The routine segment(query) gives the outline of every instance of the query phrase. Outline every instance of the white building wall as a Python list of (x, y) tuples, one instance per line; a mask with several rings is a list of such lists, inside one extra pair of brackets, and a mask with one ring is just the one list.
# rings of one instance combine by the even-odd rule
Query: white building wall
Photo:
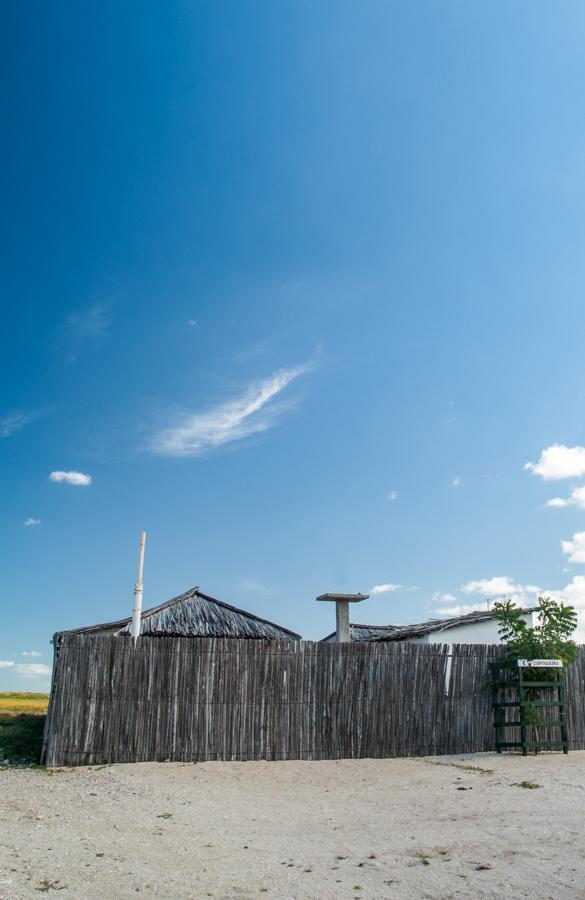
[[(435, 631), (425, 636), (425, 643), (442, 644), (491, 644), (500, 642), (498, 631), (498, 623), (495, 619), (491, 619), (475, 623), (457, 626), (440, 631)], [(529, 627), (533, 626), (533, 613), (527, 613), (522, 616)]]

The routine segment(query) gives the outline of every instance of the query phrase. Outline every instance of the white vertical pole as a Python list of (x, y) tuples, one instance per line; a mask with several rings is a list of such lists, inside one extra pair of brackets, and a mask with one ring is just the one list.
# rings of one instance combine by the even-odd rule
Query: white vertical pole
[(131, 635), (135, 645), (140, 634), (141, 624), (142, 599), (143, 591), (143, 583), (142, 581), (146, 532), (142, 532), (140, 536), (139, 551), (138, 577), (134, 589), (134, 604), (131, 629)]

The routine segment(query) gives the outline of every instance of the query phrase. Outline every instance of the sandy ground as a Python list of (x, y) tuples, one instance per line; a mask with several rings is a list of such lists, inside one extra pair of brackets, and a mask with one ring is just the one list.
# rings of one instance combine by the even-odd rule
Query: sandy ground
[[(59, 898), (190, 898), (208, 897), (369, 898), (585, 898), (585, 751), (528, 758), (487, 754), (419, 759), (306, 762), (171, 764), (143, 764), (58, 770), (53, 775), (40, 770), (0, 770), (0, 899), (15, 900), (56, 892)], [(528, 780), (543, 786), (528, 790), (513, 783)]]

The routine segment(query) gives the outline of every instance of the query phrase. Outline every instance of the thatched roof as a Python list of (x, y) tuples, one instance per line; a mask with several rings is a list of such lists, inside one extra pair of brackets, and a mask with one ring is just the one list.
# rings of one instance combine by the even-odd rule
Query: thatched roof
[[(407, 640), (421, 638), (433, 632), (444, 631), (457, 627), (471, 625), (491, 620), (495, 615), (494, 611), (475, 611), (467, 615), (438, 619), (432, 619), (420, 624), (404, 625), (372, 625), (350, 624), (350, 641), (374, 641), (383, 642)], [(325, 642), (335, 641), (335, 631), (321, 640)], [(527, 614), (536, 611), (536, 608), (526, 608), (521, 611)]]
[[(351, 641), (370, 641), (374, 639), (390, 633), (402, 626), (381, 625), (350, 624), (350, 637)], [(335, 642), (336, 638), (336, 633), (335, 631), (323, 638), (320, 642)]]
[[(423, 637), (430, 633), (446, 631), (456, 627), (471, 625), (492, 620), (496, 617), (494, 611), (475, 611), (467, 615), (440, 619), (433, 619), (421, 624), (394, 626), (391, 631), (373, 639), (379, 641), (390, 641), (405, 640)], [(526, 608), (521, 611), (526, 614), (534, 612), (536, 608)]]
[[(148, 610), (143, 611), (141, 623), (141, 635), (159, 635), (201, 637), (232, 637), (258, 639), (300, 640), (300, 635), (248, 612), (237, 608), (205, 594), (196, 587), (183, 594)], [(121, 635), (130, 634), (131, 616), (122, 620), (74, 629), (70, 630), (75, 633), (112, 633)]]

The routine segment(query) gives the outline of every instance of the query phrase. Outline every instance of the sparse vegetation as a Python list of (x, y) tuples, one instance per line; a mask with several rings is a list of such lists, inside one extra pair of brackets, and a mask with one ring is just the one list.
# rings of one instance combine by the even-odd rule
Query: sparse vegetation
[(67, 888), (67, 885), (60, 882), (60, 880), (51, 880), (44, 878), (39, 884), (36, 888), (37, 891), (42, 892), (47, 892), (51, 890), (62, 890)]
[(451, 767), (478, 774), (494, 774), (494, 770), (492, 769), (482, 767), (469, 764), (456, 763), (450, 762), (442, 762), (434, 760), (423, 760), (427, 765), (444, 766)]
[(9, 766), (34, 766), (40, 763), (45, 716), (39, 715), (21, 715), (0, 715), (0, 765)]
[(533, 790), (538, 789), (544, 786), (540, 784), (529, 780), (522, 780), (524, 781), (512, 783), (512, 786), (517, 786), (526, 789)]

